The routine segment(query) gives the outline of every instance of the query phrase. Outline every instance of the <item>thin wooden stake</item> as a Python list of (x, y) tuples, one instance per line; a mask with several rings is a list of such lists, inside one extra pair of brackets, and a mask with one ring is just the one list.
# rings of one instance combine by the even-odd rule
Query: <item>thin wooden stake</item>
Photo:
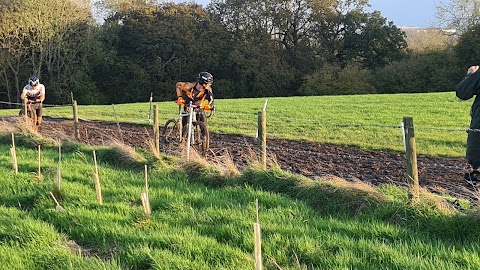
[(98, 166), (96, 157), (96, 153), (97, 152), (93, 151), (93, 155), (95, 168), (95, 172), (93, 174), (94, 181), (95, 185), (96, 195), (98, 203), (101, 205), (103, 204), (103, 200), (101, 186), (99, 178)]
[(147, 215), (146, 201), (145, 198), (145, 193), (141, 193), (140, 196), (140, 198), (142, 205), (143, 210), (145, 215)]
[(62, 211), (66, 211), (65, 210), (59, 203), (52, 192), (50, 192), (50, 194), (56, 204), (56, 210), (64, 212)]
[(101, 205), (103, 204), (103, 200), (101, 186), (98, 174), (96, 173), (93, 174), (95, 185), (96, 194), (98, 203)]
[(258, 199), (256, 199), (256, 223), (259, 223), (259, 208)]
[(11, 154), (12, 163), (12, 167), (15, 175), (18, 175), (18, 165), (16, 153), (16, 148), (15, 144), (14, 133), (11, 134), (12, 140), (12, 146), (10, 150)]
[(154, 138), (155, 142), (154, 143), (156, 152), (159, 154), (160, 152), (160, 136), (159, 123), (159, 119), (158, 106), (156, 105), (154, 105), (154, 131), (153, 129)]
[(59, 144), (58, 161), (58, 165), (56, 175), (56, 186), (58, 191), (62, 190), (61, 189), (61, 184), (62, 180), (61, 173), (61, 142), (59, 139), (58, 144)]
[(94, 149), (93, 153), (94, 161), (95, 168), (95, 172), (98, 176), (98, 166), (96, 157), (96, 153)]
[(149, 196), (148, 179), (148, 169), (147, 165), (144, 166), (145, 178), (145, 203), (148, 215), (152, 214), (151, 213), (151, 209), (150, 207)]
[(254, 245), (255, 269), (258, 270), (262, 270), (263, 268), (262, 261), (261, 240), (261, 229), (260, 227), (258, 209), (259, 209), (258, 204), (258, 199), (256, 199), (256, 220), (257, 222), (253, 224), (254, 232)]
[(41, 145), (38, 145), (38, 179), (41, 179), (42, 178), (41, 171)]
[(151, 212), (148, 199), (148, 195), (145, 193), (141, 193), (141, 196), (140, 196), (142, 203), (143, 208), (145, 215), (150, 216), (151, 214)]

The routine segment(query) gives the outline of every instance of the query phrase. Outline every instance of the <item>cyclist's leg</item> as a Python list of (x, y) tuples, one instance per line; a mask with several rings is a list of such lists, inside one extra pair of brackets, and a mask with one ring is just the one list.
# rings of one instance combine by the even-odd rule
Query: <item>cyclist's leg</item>
[(205, 123), (206, 125), (207, 121), (206, 115), (204, 110), (201, 110), (197, 112), (197, 121), (200, 121)]
[(35, 103), (36, 116), (37, 116), (36, 123), (37, 127), (38, 125), (39, 127), (42, 122), (43, 105), (42, 103), (37, 103), (36, 105)]
[[(187, 115), (186, 115), (182, 117), (182, 126), (186, 126), (187, 125), (189, 120), (189, 116)], [(184, 110), (183, 111), (185, 115), (188, 111), (188, 110), (187, 106), (184, 106)]]

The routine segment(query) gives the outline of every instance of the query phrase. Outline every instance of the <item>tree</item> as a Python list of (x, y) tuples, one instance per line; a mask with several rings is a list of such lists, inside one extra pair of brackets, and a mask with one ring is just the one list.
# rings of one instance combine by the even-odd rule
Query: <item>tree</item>
[(176, 81), (195, 80), (198, 72), (205, 70), (212, 72), (216, 78), (222, 64), (225, 48), (230, 46), (230, 38), (223, 29), (223, 26), (213, 21), (209, 13), (199, 5), (193, 4), (178, 4), (166, 3), (164, 4), (148, 4), (125, 10), (119, 10), (105, 21), (103, 28), (116, 37), (110, 39), (112, 47), (115, 51), (115, 57), (110, 70), (110, 75), (102, 73), (102, 78), (109, 82), (108, 84), (99, 82), (104, 90), (110, 94), (115, 102), (135, 101), (146, 100), (152, 91), (156, 98), (162, 100), (175, 98), (174, 87)]
[(476, 25), (467, 29), (460, 38), (456, 47), (455, 50), (457, 58), (465, 71), (469, 66), (474, 65), (478, 65), (480, 62), (480, 48), (478, 45), (480, 41), (480, 25)]
[(416, 28), (408, 28), (406, 29), (402, 29), (405, 33), (409, 52), (414, 53), (421, 53), (436, 52), (445, 50), (453, 47), (457, 41), (457, 39), (447, 34), (448, 32), (442, 29), (430, 28), (426, 29)]
[(436, 18), (438, 26), (445, 28), (451, 29), (455, 29), (458, 34), (462, 33), (468, 29), (480, 23), (480, 2), (477, 0), (449, 0), (445, 1), (439, 1), (436, 7)]
[(88, 26), (92, 18), (90, 12), (89, 1), (71, 0), (66, 1), (58, 0), (3, 0), (0, 6), (0, 16), (1, 20), (0, 31), (0, 46), (1, 50), (0, 61), (10, 67), (9, 73), (4, 71), (2, 79), (10, 82), (4, 85), (14, 85), (16, 92), (9, 91), (9, 95), (18, 97), (23, 86), (21, 78), (27, 78), (31, 73), (49, 82), (47, 94), (49, 101), (61, 100), (67, 90), (69, 74), (79, 69), (78, 60), (85, 43), (85, 35), (88, 31)]
[(340, 53), (341, 60), (344, 65), (351, 62), (358, 63), (365, 68), (374, 69), (380, 68), (392, 62), (404, 58), (407, 46), (407, 43), (404, 37), (404, 33), (391, 22), (387, 23), (385, 18), (377, 11), (370, 13), (365, 13), (353, 11), (346, 14), (343, 20), (344, 29), (343, 34), (343, 47)]

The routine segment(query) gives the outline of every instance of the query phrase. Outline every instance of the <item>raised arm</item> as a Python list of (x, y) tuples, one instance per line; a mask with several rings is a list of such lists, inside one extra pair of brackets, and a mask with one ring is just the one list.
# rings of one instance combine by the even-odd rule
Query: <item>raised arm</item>
[(471, 98), (479, 92), (480, 88), (480, 72), (477, 72), (479, 68), (479, 66), (472, 66), (468, 69), (467, 73), (467, 77), (464, 78), (456, 87), (456, 96), (461, 99), (463, 100), (467, 100)]

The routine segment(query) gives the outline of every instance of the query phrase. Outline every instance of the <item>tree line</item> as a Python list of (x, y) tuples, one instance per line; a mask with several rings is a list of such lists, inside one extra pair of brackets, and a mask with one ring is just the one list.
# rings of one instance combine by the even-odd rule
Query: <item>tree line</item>
[[(367, 12), (368, 0), (213, 0), (205, 7), (192, 3), (170, 3), (140, 0), (106, 0), (93, 3), (87, 0), (0, 0), (0, 101), (19, 102), (19, 94), (31, 74), (38, 76), (47, 89), (47, 104), (69, 104), (72, 92), (79, 104), (105, 104), (147, 101), (152, 93), (156, 101), (175, 100), (174, 86), (177, 81), (194, 81), (199, 71), (208, 71), (215, 76), (214, 90), (217, 98), (235, 98), (308, 95), (328, 95), (452, 91), (469, 65), (480, 62), (480, 51), (477, 46), (480, 29), (475, 20), (468, 24), (459, 24), (454, 36), (440, 29), (428, 29), (409, 34), (384, 17), (379, 11)], [(448, 4), (440, 2), (438, 15), (446, 22), (455, 22), (443, 10), (450, 10)], [(95, 3), (104, 17), (100, 24), (91, 7)], [(475, 0), (460, 0), (455, 3)]]

